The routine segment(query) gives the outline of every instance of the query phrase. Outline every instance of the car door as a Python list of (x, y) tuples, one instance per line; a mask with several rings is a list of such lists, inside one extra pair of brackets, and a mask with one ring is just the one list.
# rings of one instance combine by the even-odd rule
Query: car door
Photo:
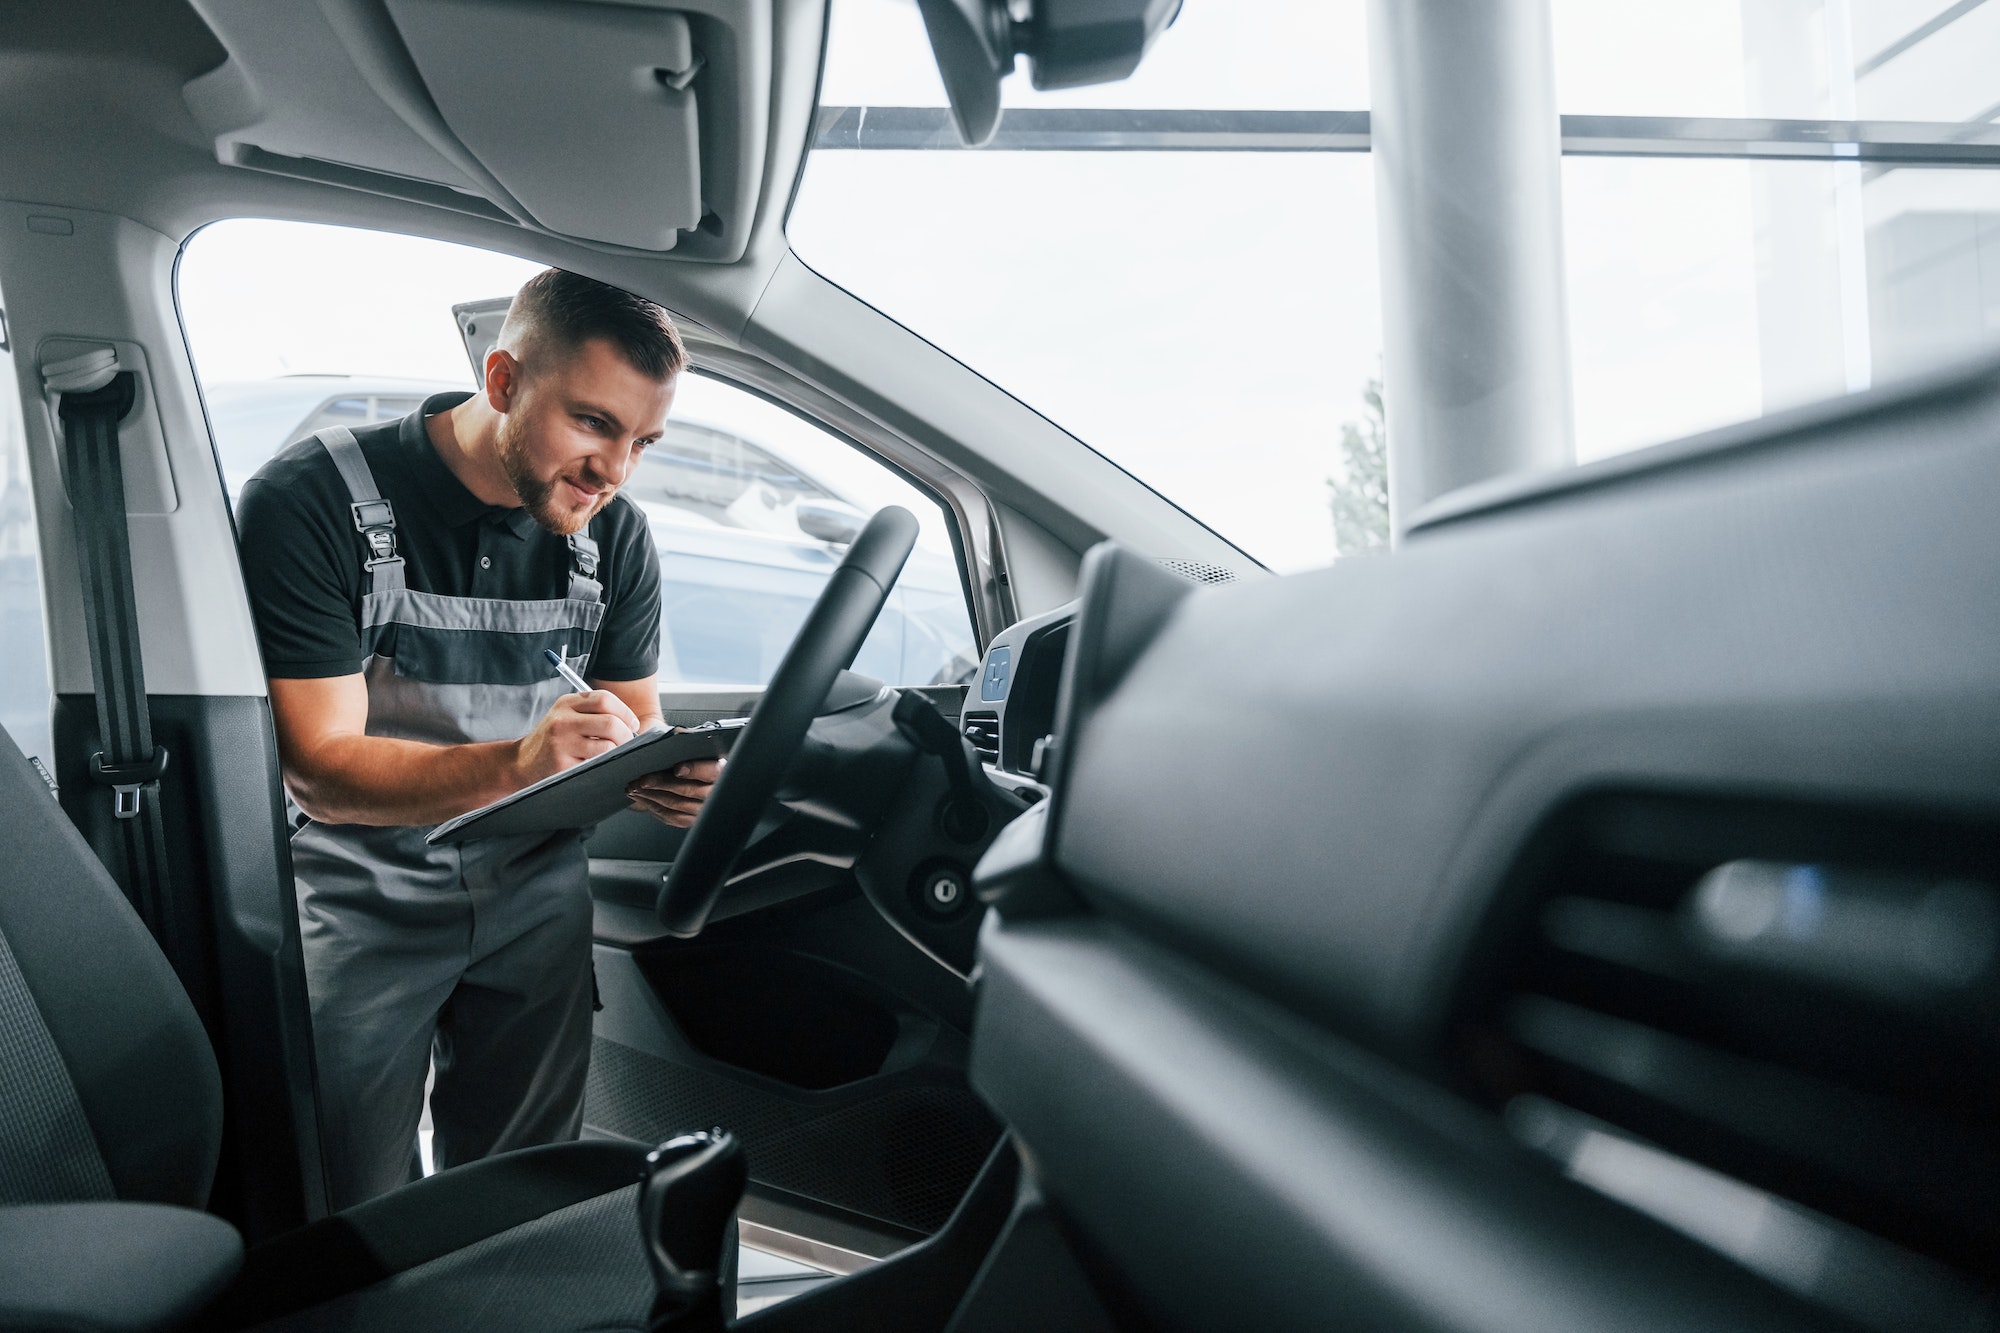
[[(654, 1143), (693, 1126), (726, 1125), (749, 1147), (753, 1185), (742, 1216), (772, 1244), (836, 1270), (865, 1263), (927, 1235), (941, 1224), (999, 1137), (999, 1126), (969, 1089), (965, 1076), (971, 1008), (968, 983), (889, 926), (856, 886), (851, 854), (787, 860), (733, 884), (699, 940), (676, 940), (659, 927), (652, 905), (685, 834), (647, 816), (626, 812), (588, 832), (598, 1006), (585, 1114), (585, 1132)], [(854, 668), (889, 685), (920, 689), (954, 727), (979, 653), (951, 522), (935, 495), (806, 415), (711, 373), (685, 375), (666, 437), (651, 448), (624, 489), (646, 516), (662, 566), (661, 711), (670, 725), (746, 716), (863, 520), (882, 504), (899, 503), (919, 515), (924, 532)], [(464, 384), (463, 371), (433, 355), (377, 355), (372, 349), (327, 375), (240, 375), (210, 388), (210, 410), (232, 479), (320, 425), (358, 424), (411, 410), (428, 394)], [(462, 340), (476, 377), (506, 302), (460, 303), (427, 310), (433, 342)], [(200, 237), (184, 274), (228, 261), (226, 224)], [(377, 292), (389, 311), (393, 285), (378, 271), (347, 275), (353, 293)], [(458, 247), (432, 246), (432, 267), (447, 267)], [(192, 338), (198, 368), (209, 351), (196, 328)]]
[[(684, 835), (646, 816), (627, 812), (589, 834), (600, 1000), (585, 1117), (588, 1131), (650, 1141), (695, 1124), (725, 1124), (745, 1137), (753, 1167), (745, 1224), (868, 1256), (885, 1253), (940, 1226), (997, 1139), (999, 1127), (964, 1082), (971, 999), (967, 984), (901, 937), (859, 892), (849, 866), (818, 858), (789, 862), (734, 883), (699, 940), (674, 940), (653, 917), (654, 901)], [(713, 378), (696, 387), (710, 421), (735, 410), (752, 423), (735, 432), (685, 422), (647, 452), (627, 491), (649, 513), (662, 568), (661, 706), (668, 724), (687, 725), (748, 714), (844, 550), (844, 542), (808, 533), (797, 515), (810, 504), (832, 519), (861, 508), (798, 460), (798, 450), (849, 448), (831, 437), (792, 440), (793, 457), (745, 436), (775, 407)], [(977, 653), (955, 565), (944, 552), (920, 543), (854, 664), (861, 674), (922, 691), (955, 727)], [(931, 601), (920, 615), (904, 588), (923, 583)], [(939, 514), (934, 501), (911, 490), (904, 503)], [(955, 597), (939, 596), (946, 575)]]

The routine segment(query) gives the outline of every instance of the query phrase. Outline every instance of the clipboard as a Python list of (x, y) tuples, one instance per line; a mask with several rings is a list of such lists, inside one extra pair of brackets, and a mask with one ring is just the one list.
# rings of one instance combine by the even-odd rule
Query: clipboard
[(624, 788), (637, 778), (672, 767), (686, 760), (720, 757), (730, 749), (748, 719), (734, 718), (690, 728), (673, 727), (645, 733), (622, 745), (489, 804), (438, 825), (425, 837), (428, 844), (456, 843), (472, 839), (558, 831), (590, 826), (630, 806)]

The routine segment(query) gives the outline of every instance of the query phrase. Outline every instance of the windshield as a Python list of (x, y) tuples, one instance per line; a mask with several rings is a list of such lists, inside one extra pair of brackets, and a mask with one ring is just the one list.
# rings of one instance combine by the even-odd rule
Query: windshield
[[(833, 0), (820, 121), (788, 232), (800, 259), (1007, 389), (1275, 570), (1303, 569), (1382, 546), (1388, 534), (1374, 172), (1367, 148), (1368, 46), (1361, 0), (1191, 0), (1128, 82), (1038, 94), (1018, 72), (1004, 83), (1005, 119), (988, 148), (963, 150), (949, 126), (942, 87), (913, 0)], [(1908, 375), (1975, 352), (2000, 333), (2000, 5), (1918, 0), (1556, 0), (1552, 7), (1558, 106), (1563, 115), (1562, 205), (1575, 455), (1585, 461)]]

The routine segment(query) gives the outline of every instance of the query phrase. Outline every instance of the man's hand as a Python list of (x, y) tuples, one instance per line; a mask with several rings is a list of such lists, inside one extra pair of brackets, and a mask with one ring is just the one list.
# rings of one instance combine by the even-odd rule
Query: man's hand
[(523, 785), (542, 780), (633, 739), (642, 726), (630, 707), (613, 692), (596, 688), (588, 693), (568, 694), (557, 700), (531, 731), (518, 742), (516, 765)]
[[(621, 744), (643, 729), (661, 725), (656, 681), (597, 682), (592, 692), (562, 697), (523, 739), (444, 745), (367, 735), (368, 696), (365, 678), (358, 673), (343, 677), (269, 680), (270, 702), (286, 786), (304, 812), (321, 823), (418, 826), (434, 824), (482, 806)], [(704, 792), (714, 773), (708, 770), (698, 783)]]
[(724, 763), (721, 759), (686, 760), (672, 769), (648, 775), (634, 781), (627, 789), (633, 808), (653, 815), (664, 823), (683, 828), (691, 826), (719, 776)]

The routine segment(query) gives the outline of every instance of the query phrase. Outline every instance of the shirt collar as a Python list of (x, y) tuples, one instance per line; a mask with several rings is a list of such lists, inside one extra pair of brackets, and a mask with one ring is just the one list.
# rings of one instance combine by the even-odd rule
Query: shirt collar
[(471, 399), (467, 391), (448, 391), (428, 396), (416, 411), (401, 420), (398, 438), (411, 462), (416, 489), (430, 503), (439, 521), (454, 528), (484, 518), (525, 540), (538, 526), (524, 506), (499, 506), (486, 503), (470, 491), (451, 470), (436, 450), (425, 424), (428, 418)]

